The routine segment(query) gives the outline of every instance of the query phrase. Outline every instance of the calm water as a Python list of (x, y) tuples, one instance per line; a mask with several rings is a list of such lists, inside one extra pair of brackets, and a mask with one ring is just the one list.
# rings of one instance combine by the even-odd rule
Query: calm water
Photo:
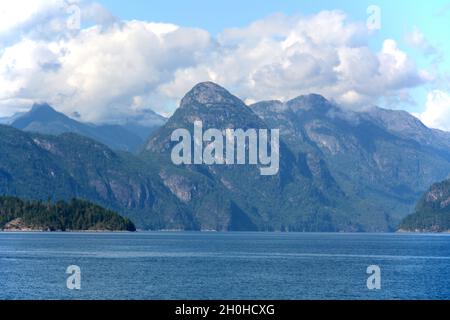
[[(450, 235), (369, 234), (259, 233), (187, 233), (144, 232), (140, 233), (0, 233), (0, 299), (276, 299), (450, 299)], [(70, 265), (78, 265), (81, 269), (81, 290), (67, 290), (65, 269)], [(381, 266), (381, 290), (368, 290), (366, 268), (373, 264)]]

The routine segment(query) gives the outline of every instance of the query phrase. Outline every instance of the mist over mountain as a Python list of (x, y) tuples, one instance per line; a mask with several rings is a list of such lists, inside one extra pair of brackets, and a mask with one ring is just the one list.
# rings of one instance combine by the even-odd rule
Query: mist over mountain
[(97, 124), (83, 123), (70, 118), (62, 113), (58, 112), (49, 105), (45, 104), (34, 104), (29, 112), (23, 113), (15, 116), (5, 123), (21, 130), (46, 134), (57, 135), (70, 132), (82, 135), (98, 141), (106, 145), (115, 150), (121, 150), (133, 152), (139, 149), (154, 130), (166, 122), (164, 118), (151, 111), (147, 111), (146, 117), (125, 119), (116, 123), (104, 124)]
[[(445, 179), (450, 171), (450, 134), (428, 128), (407, 112), (373, 108), (365, 112), (350, 112), (316, 94), (301, 96), (284, 103), (279, 101), (265, 101), (249, 106), (217, 84), (206, 82), (197, 85), (185, 95), (175, 113), (148, 138), (139, 154), (110, 150), (131, 150), (123, 146), (129, 141), (145, 140), (145, 135), (139, 126), (127, 129), (127, 125), (140, 119), (134, 119), (102, 127), (81, 123), (57, 112), (47, 105), (37, 105), (29, 112), (17, 118), (11, 125), (22, 130), (0, 125), (0, 194), (19, 196), (32, 199), (68, 199), (76, 197), (96, 202), (130, 217), (138, 228), (153, 229), (321, 231), (380, 231), (395, 230), (400, 220), (412, 211), (416, 202), (432, 183)], [(281, 129), (279, 174), (272, 176), (262, 176), (257, 165), (174, 165), (169, 157), (175, 143), (169, 138), (174, 129), (184, 128), (192, 132), (195, 120), (201, 120), (205, 128)]]
[(9, 125), (15, 121), (16, 119), (26, 113), (24, 112), (18, 112), (11, 116), (7, 117), (0, 117), (0, 124), (7, 125)]
[(133, 115), (129, 115), (125, 118), (109, 122), (109, 124), (113, 125), (117, 125), (140, 137), (145, 143), (150, 136), (150, 134), (163, 125), (168, 119), (160, 115), (149, 109), (145, 109), (141, 113)]

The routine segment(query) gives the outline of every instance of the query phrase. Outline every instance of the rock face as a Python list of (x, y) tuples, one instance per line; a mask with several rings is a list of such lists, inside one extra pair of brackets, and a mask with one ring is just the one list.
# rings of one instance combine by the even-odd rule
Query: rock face
[[(199, 83), (187, 93), (173, 116), (149, 138), (143, 151), (137, 155), (115, 151), (96, 141), (71, 133), (52, 136), (20, 131), (7, 126), (0, 126), (0, 193), (38, 199), (69, 199), (73, 197), (88, 199), (130, 217), (138, 228), (149, 229), (325, 231), (394, 231), (399, 221), (411, 211), (415, 203), (432, 182), (445, 179), (450, 171), (450, 134), (428, 128), (415, 118), (404, 112), (374, 108), (358, 113), (344, 110), (319, 95), (301, 96), (285, 103), (278, 101), (260, 102), (249, 107), (225, 89), (211, 82)], [(169, 139), (173, 130), (183, 128), (192, 132), (193, 122), (201, 119), (205, 129), (280, 129), (280, 171), (275, 176), (261, 176), (258, 166), (238, 165), (174, 165), (169, 155), (175, 143)]]
[(32, 231), (41, 231), (40, 229), (36, 229), (29, 226), (25, 224), (22, 218), (16, 218), (9, 222), (3, 227), (3, 231), (23, 231), (27, 232)]
[(245, 107), (245, 104), (238, 98), (229, 93), (226, 89), (212, 82), (202, 82), (193, 87), (183, 98), (180, 103), (180, 107), (189, 107), (191, 108), (195, 105), (202, 107), (212, 107), (225, 106), (229, 108), (239, 110), (239, 108)]
[[(202, 228), (218, 229), (284, 230), (333, 231), (341, 228), (358, 229), (357, 222), (353, 226), (345, 216), (344, 206), (339, 198), (345, 196), (329, 173), (327, 167), (320, 159), (303, 154), (295, 155), (282, 140), (280, 146), (280, 174), (273, 176), (261, 176), (257, 166), (241, 165), (188, 165), (178, 168), (183, 170), (183, 178), (164, 174), (165, 185), (182, 201), (197, 209), (192, 211), (199, 215), (198, 220), (203, 221), (209, 216), (207, 223), (201, 223)], [(208, 82), (196, 85), (181, 101), (180, 106), (166, 124), (153, 135), (147, 145), (146, 149), (150, 157), (155, 155), (170, 166), (170, 152), (176, 143), (170, 141), (170, 136), (174, 129), (185, 128), (192, 133), (194, 121), (202, 121), (205, 130), (212, 128), (221, 130), (230, 129), (270, 129), (265, 122), (239, 99), (220, 86)], [(222, 212), (216, 221), (211, 212)], [(226, 199), (227, 206), (221, 205), (222, 199)]]
[(450, 141), (447, 133), (427, 128), (416, 118), (406, 112), (382, 109), (375, 107), (363, 112), (354, 112), (345, 110), (317, 95), (307, 95), (282, 103), (278, 101), (270, 101), (253, 104), (251, 108), (272, 127), (280, 127), (282, 136), (294, 152), (306, 153), (311, 157), (321, 159), (337, 182), (363, 217), (362, 219), (380, 225), (385, 217), (385, 225), (393, 225), (411, 211), (418, 198), (433, 182), (445, 178), (450, 171)]
[(434, 184), (422, 197), (416, 207), (415, 212), (404, 219), (399, 227), (401, 231), (435, 232), (450, 232), (450, 179), (442, 182)]
[(158, 229), (167, 227), (174, 228), (195, 228), (189, 215), (189, 211), (184, 208), (182, 203), (165, 187), (154, 165), (146, 162), (130, 154), (114, 152), (102, 144), (76, 134), (68, 133), (57, 136), (47, 136), (24, 132), (7, 126), (0, 126), (0, 195), (9, 195), (32, 199), (43, 199), (68, 200), (74, 197), (91, 200), (106, 207), (127, 215), (142, 228)]

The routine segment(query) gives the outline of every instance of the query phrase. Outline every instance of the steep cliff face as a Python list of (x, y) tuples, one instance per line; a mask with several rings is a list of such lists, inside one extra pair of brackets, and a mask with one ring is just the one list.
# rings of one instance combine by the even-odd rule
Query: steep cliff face
[(272, 127), (280, 127), (282, 136), (294, 152), (306, 152), (311, 157), (321, 159), (337, 182), (358, 209), (360, 218), (364, 221), (379, 225), (384, 216), (387, 224), (393, 226), (412, 210), (418, 198), (433, 182), (445, 178), (450, 171), (450, 147), (448, 135), (444, 132), (427, 128), (416, 118), (404, 111), (388, 110), (374, 107), (362, 112), (353, 112), (342, 108), (318, 95), (308, 95), (299, 97), (285, 103), (278, 101), (268, 101), (255, 104), (250, 107)]
[(399, 229), (405, 231), (436, 232), (450, 232), (450, 180), (446, 180), (432, 185), (430, 189), (425, 193), (417, 204), (415, 212), (404, 219), (400, 225)]
[[(410, 212), (422, 193), (432, 182), (445, 179), (450, 171), (450, 134), (428, 128), (408, 113), (376, 108), (357, 113), (343, 110), (319, 95), (301, 96), (285, 103), (278, 101), (261, 102), (249, 107), (225, 89), (211, 82), (198, 84), (188, 92), (171, 118), (151, 136), (140, 154), (115, 151), (96, 141), (73, 133), (51, 136), (21, 131), (8, 126), (0, 126), (0, 194), (15, 195), (31, 199), (67, 199), (78, 197), (96, 202), (130, 217), (139, 228), (152, 229), (329, 231), (381, 231), (394, 230), (400, 220)], [(261, 176), (261, 163), (254, 165), (219, 165), (195, 164), (175, 165), (171, 158), (171, 150), (177, 142), (170, 141), (172, 132), (177, 129), (186, 129), (192, 135), (194, 121), (202, 121), (204, 131), (212, 127), (222, 133), (227, 129), (279, 129), (281, 134), (279, 171), (275, 175)], [(204, 140), (202, 147), (208, 146)]]
[(73, 134), (63, 134), (59, 136), (48, 136), (28, 133), (6, 126), (0, 126), (0, 194), (18, 196), (30, 199), (69, 199), (77, 197), (93, 201), (120, 212), (132, 218), (142, 228), (195, 228), (195, 223), (183, 205), (164, 185), (153, 166), (128, 153), (116, 153), (105, 146), (90, 139)]
[[(195, 172), (222, 194), (229, 198), (230, 203), (225, 212), (229, 222), (228, 228), (240, 221), (244, 221), (244, 226), (260, 230), (287, 230), (330, 231), (344, 229), (350, 230), (363, 228), (356, 223), (352, 226), (344, 210), (351, 205), (345, 203), (345, 196), (330, 174), (326, 164), (313, 154), (294, 154), (284, 141), (280, 141), (280, 155), (279, 174), (268, 176), (262, 176), (258, 166), (246, 165), (186, 165), (178, 167), (185, 172)], [(178, 128), (188, 129), (193, 136), (194, 121), (202, 121), (204, 131), (211, 128), (218, 129), (223, 132), (227, 129), (271, 129), (266, 123), (239, 99), (223, 88), (213, 83), (208, 82), (196, 85), (182, 100), (180, 106), (166, 124), (153, 135), (146, 146), (147, 153), (157, 154), (163, 163), (171, 163), (170, 152), (176, 143), (170, 140), (171, 133)], [(164, 183), (183, 201), (187, 203), (197, 201), (210, 208), (218, 206), (206, 197), (190, 196), (191, 193), (197, 193), (206, 187), (200, 183), (195, 182), (188, 176), (166, 179)], [(176, 191), (172, 185), (177, 180), (179, 187)]]

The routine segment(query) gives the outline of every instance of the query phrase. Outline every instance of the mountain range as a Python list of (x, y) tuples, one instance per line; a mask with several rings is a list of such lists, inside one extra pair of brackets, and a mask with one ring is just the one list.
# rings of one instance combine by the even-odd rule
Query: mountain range
[[(264, 101), (248, 106), (225, 89), (210, 81), (194, 86), (182, 99), (179, 107), (170, 118), (153, 131), (145, 143), (126, 144), (129, 137), (116, 128), (101, 136), (98, 126), (83, 124), (56, 112), (47, 105), (36, 105), (30, 112), (18, 117), (8, 126), (0, 126), (0, 194), (19, 196), (34, 199), (66, 199), (77, 197), (94, 201), (131, 218), (138, 228), (149, 229), (307, 231), (382, 231), (395, 230), (401, 220), (411, 212), (424, 191), (433, 183), (447, 178), (450, 171), (450, 133), (428, 128), (407, 112), (390, 110), (373, 107), (364, 112), (349, 111), (315, 94), (301, 96), (289, 101)], [(257, 166), (241, 165), (172, 165), (170, 154), (174, 143), (170, 139), (173, 129), (184, 128), (191, 131), (195, 120), (201, 120), (205, 128), (280, 129), (280, 169), (278, 175), (261, 177)], [(116, 125), (131, 134), (138, 135), (138, 130), (128, 123), (128, 129), (122, 124)], [(121, 139), (105, 139), (114, 133), (120, 133)]]
[(41, 104), (34, 104), (29, 112), (19, 113), (9, 118), (3, 118), (3, 124), (8, 124), (18, 129), (30, 132), (35, 132), (45, 134), (56, 135), (69, 132), (74, 133), (91, 138), (104, 144), (115, 150), (119, 150), (135, 152), (139, 149), (154, 130), (164, 124), (166, 119), (150, 110), (147, 110), (139, 115), (139, 117), (125, 119), (119, 122), (110, 124), (93, 124), (80, 122), (69, 117), (60, 112), (58, 112), (45, 102)]
[(385, 216), (385, 222), (389, 224), (400, 219), (412, 210), (417, 200), (431, 184), (449, 176), (450, 170), (450, 133), (428, 128), (419, 120), (405, 111), (389, 110), (373, 107), (364, 112), (354, 112), (343, 109), (318, 95), (308, 95), (296, 98), (285, 103), (278, 101), (270, 101), (257, 103), (249, 107), (254, 111), (272, 127), (278, 127), (285, 140), (294, 152), (313, 154), (324, 162), (343, 191), (357, 209), (360, 215), (368, 214), (368, 219), (379, 219)]

